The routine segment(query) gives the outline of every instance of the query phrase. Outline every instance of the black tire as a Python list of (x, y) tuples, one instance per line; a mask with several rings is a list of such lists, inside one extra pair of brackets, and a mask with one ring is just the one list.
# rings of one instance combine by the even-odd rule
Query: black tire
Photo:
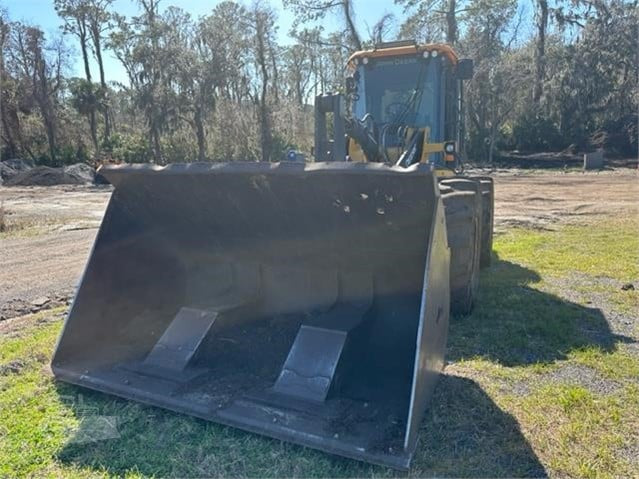
[(482, 197), (482, 212), (481, 243), (480, 268), (484, 268), (490, 266), (491, 262), (492, 254), (494, 224), (494, 186), (493, 179), (489, 177), (476, 177), (475, 180), (479, 181)]
[(479, 266), (481, 233), (482, 203), (478, 182), (466, 179), (441, 180), (440, 185), (446, 216), (448, 243), (451, 251), (450, 272), (451, 312), (457, 315), (468, 315), (472, 310), (479, 283)]

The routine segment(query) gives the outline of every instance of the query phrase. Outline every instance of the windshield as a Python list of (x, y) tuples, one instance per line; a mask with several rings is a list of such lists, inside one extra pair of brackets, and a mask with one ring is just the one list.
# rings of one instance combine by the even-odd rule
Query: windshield
[(440, 136), (440, 81), (440, 58), (426, 59), (415, 57), (400, 57), (387, 59), (371, 60), (368, 65), (359, 65), (358, 98), (354, 106), (354, 115), (361, 119), (369, 112), (378, 127), (388, 124), (396, 124), (422, 128), (430, 127), (430, 140), (438, 140)]

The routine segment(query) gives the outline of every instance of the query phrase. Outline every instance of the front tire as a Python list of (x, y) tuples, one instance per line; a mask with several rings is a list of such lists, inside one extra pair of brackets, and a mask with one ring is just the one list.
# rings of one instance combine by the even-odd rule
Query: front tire
[(479, 284), (479, 271), (482, 216), (482, 199), (479, 182), (469, 179), (446, 179), (440, 182), (440, 190), (445, 208), (448, 241), (451, 252), (450, 271), (451, 313), (458, 315), (467, 315), (472, 311)]

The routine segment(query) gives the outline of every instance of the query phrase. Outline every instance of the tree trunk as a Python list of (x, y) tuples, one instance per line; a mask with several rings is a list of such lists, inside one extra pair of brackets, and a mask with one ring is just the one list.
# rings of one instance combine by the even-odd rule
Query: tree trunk
[(351, 0), (342, 0), (342, 4), (344, 16), (351, 39), (354, 46), (357, 50), (362, 50), (362, 45), (360, 37), (355, 26), (354, 21), (352, 17), (352, 9)]
[[(5, 32), (6, 29), (5, 24), (2, 18), (0, 18), (0, 140), (1, 142), (4, 138), (3, 132), (5, 123), (4, 112), (4, 47), (6, 35)], [(12, 140), (10, 145), (8, 140), (7, 143), (11, 150), (15, 150)], [(2, 158), (2, 149), (0, 144), (0, 161)], [(6, 135), (11, 140), (10, 132)], [(12, 151), (12, 155), (14, 155), (16, 151)]]
[(90, 111), (88, 114), (90, 129), (91, 138), (95, 149), (97, 154), (99, 151), (99, 143), (97, 135), (97, 129), (96, 116), (95, 111)]
[(12, 152), (14, 157), (20, 157), (25, 151), (31, 159), (35, 159), (35, 156), (25, 141), (23, 136), (17, 109), (16, 105), (10, 105), (8, 108), (5, 104), (3, 114), (3, 125), (6, 136), (6, 141), (8, 141), (9, 147)]
[(548, 18), (548, 4), (547, 0), (537, 0), (537, 34), (535, 56), (535, 75), (533, 91), (533, 101), (535, 105), (539, 105), (543, 94), (543, 84), (545, 77), (545, 41)]
[(301, 80), (298, 76), (298, 78), (296, 78), (295, 89), (295, 93), (297, 105), (302, 108), (304, 101), (304, 95), (302, 89)]
[(268, 108), (265, 97), (262, 97), (260, 104), (260, 121), (261, 143), (261, 149), (262, 151), (261, 160), (267, 162), (271, 159), (272, 136), (270, 128), (269, 115)]
[(100, 83), (103, 88), (106, 88), (106, 84), (104, 68), (101, 49), (101, 44), (99, 34), (99, 32), (93, 32), (93, 40), (96, 60), (98, 64), (100, 77)]
[(160, 140), (160, 136), (158, 131), (156, 127), (152, 124), (150, 128), (150, 135), (151, 145), (155, 164), (163, 164), (162, 154)]
[(50, 94), (48, 81), (46, 73), (46, 68), (45, 61), (42, 57), (42, 51), (38, 42), (34, 42), (34, 61), (35, 69), (33, 81), (34, 81), (34, 93), (42, 115), (45, 127), (49, 149), (50, 157), (52, 164), (56, 165), (56, 153), (55, 124), (53, 108), (51, 104)]
[[(80, 42), (82, 56), (86, 79), (93, 93), (92, 80), (87, 45), (87, 40), (86, 25), (79, 19), (77, 20), (78, 28), (78, 34)], [(91, 139), (95, 149), (96, 154), (99, 153), (99, 144), (97, 136), (97, 127), (95, 111), (93, 108), (95, 107), (95, 99), (91, 108), (93, 109), (87, 114), (89, 123)]]
[(279, 103), (279, 79), (277, 63), (276, 58), (276, 54), (275, 49), (271, 41), (269, 39), (269, 49), (271, 57), (271, 64), (273, 71), (273, 86), (272, 90), (274, 95), (275, 104), (278, 105)]
[(49, 114), (44, 115), (44, 120), (47, 138), (50, 154), (50, 158), (53, 165), (56, 165), (57, 158), (56, 155), (55, 127), (51, 118)]
[(490, 139), (489, 150), (489, 155), (488, 162), (492, 170), (493, 168), (494, 170), (494, 136), (495, 136), (494, 132), (494, 128), (491, 127)]
[(206, 161), (206, 140), (202, 115), (202, 108), (196, 105), (194, 117), (194, 122), (196, 133), (198, 148), (198, 161), (202, 162)]
[[(324, 62), (322, 58), (320, 56), (319, 63), (319, 69), (320, 83), (319, 81), (320, 87), (319, 92), (325, 92), (326, 90), (326, 85), (324, 67)], [(314, 96), (318, 95), (317, 89)]]
[[(8, 116), (4, 109), (0, 115), (0, 139), (5, 142), (7, 150), (7, 156), (11, 158), (20, 156), (19, 149), (13, 136), (11, 125), (9, 123), (7, 118)], [(0, 110), (2, 107), (0, 104)]]
[(260, 67), (262, 79), (261, 96), (259, 101), (261, 152), (261, 160), (267, 162), (271, 160), (272, 134), (270, 128), (268, 105), (267, 100), (269, 78), (266, 55), (266, 41), (267, 31), (266, 20), (262, 15), (258, 15), (256, 21), (257, 61)]
[(158, 86), (162, 71), (162, 66), (158, 64), (159, 54), (160, 49), (159, 45), (158, 36), (156, 32), (157, 26), (156, 20), (158, 0), (140, 0), (140, 5), (143, 7), (148, 27), (152, 34), (150, 38), (151, 46), (150, 54), (154, 60), (148, 73), (151, 79), (149, 101), (147, 111), (150, 133), (151, 147), (153, 152), (154, 160), (157, 164), (164, 164), (161, 146), (160, 137), (160, 127), (162, 124), (161, 111), (156, 107)]
[(87, 47), (86, 26), (84, 25), (78, 19), (78, 32), (80, 43), (85, 73), (86, 78), (87, 82), (92, 83), (92, 78), (90, 70), (88, 54)]
[[(104, 66), (102, 57), (100, 35), (99, 27), (96, 25), (92, 25), (92, 36), (96, 60), (98, 64), (100, 77), (100, 83), (105, 95), (108, 100), (108, 91), (105, 78)], [(103, 115), (104, 119), (104, 140), (108, 142), (111, 132), (111, 121), (107, 100), (107, 105), (104, 105)]]
[(495, 139), (497, 134), (498, 126), (499, 122), (497, 116), (497, 107), (496, 103), (498, 94), (492, 91), (491, 96), (490, 115), (489, 152), (489, 163), (492, 169), (494, 166), (494, 155)]
[(447, 27), (446, 36), (447, 42), (451, 45), (456, 45), (458, 38), (458, 28), (456, 14), (456, 0), (448, 0), (448, 7), (446, 13), (446, 21)]

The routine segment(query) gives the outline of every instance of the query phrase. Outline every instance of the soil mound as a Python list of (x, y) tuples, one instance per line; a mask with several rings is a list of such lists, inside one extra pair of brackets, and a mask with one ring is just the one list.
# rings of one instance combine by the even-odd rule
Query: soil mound
[(90, 184), (94, 183), (95, 179), (96, 173), (94, 168), (84, 163), (78, 163), (64, 167), (64, 172), (81, 180), (85, 183)]
[(14, 177), (17, 173), (14, 169), (7, 165), (2, 162), (0, 162), (0, 185)]
[(44, 166), (40, 166), (19, 173), (5, 182), (5, 186), (49, 186), (67, 184), (77, 185), (86, 183), (86, 181), (78, 176), (68, 173), (62, 168), (52, 168)]

